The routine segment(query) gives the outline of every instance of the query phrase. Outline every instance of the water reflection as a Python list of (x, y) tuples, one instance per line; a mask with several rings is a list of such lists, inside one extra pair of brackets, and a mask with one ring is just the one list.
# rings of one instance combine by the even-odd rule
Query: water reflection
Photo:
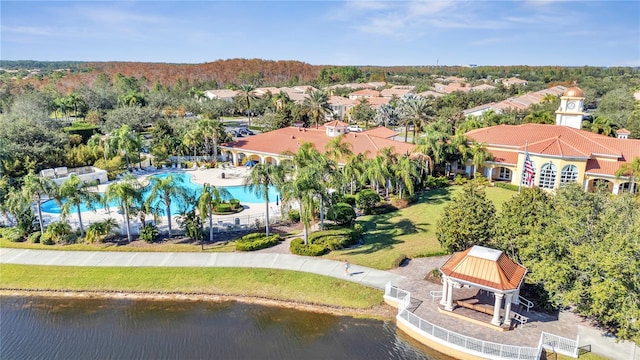
[(397, 336), (394, 323), (365, 319), (359, 319), (280, 308), (275, 308), (231, 302), (191, 302), (135, 300), (3, 297), (0, 302), (0, 347), (3, 359), (250, 359), (444, 359), (430, 354), (422, 347), (410, 344), (402, 337)]

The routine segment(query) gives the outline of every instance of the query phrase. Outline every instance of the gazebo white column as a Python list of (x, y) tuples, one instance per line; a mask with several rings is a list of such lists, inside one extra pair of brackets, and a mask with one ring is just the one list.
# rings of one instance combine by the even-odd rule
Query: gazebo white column
[(447, 299), (445, 307), (445, 310), (449, 311), (453, 311), (453, 298), (452, 293), (453, 289), (453, 285), (451, 281), (447, 279)]
[(440, 303), (440, 305), (445, 306), (447, 303), (447, 282), (448, 284), (447, 277), (444, 275), (442, 275), (443, 288), (442, 289), (442, 297)]
[(500, 313), (501, 303), (504, 296), (504, 294), (500, 293), (494, 293), (495, 300), (494, 307), (493, 317), (491, 321), (491, 324), (498, 326), (500, 326)]
[(505, 304), (505, 308), (504, 323), (505, 325), (510, 327), (511, 325), (511, 317), (510, 315), (512, 300), (513, 295), (514, 294), (510, 293), (506, 295)]

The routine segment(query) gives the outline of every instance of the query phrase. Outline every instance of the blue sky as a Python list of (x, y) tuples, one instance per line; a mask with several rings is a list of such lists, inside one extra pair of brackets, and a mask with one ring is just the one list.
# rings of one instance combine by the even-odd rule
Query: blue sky
[(174, 63), (200, 63), (233, 58), (258, 58), (272, 60), (297, 60), (316, 65), (497, 65), (640, 66), (640, 1), (566, 1), (548, 0), (516, 1), (403, 1), (378, 2), (361, 0), (341, 1), (112, 1), (1, 1), (0, 58), (6, 60), (50, 60), (163, 62)]

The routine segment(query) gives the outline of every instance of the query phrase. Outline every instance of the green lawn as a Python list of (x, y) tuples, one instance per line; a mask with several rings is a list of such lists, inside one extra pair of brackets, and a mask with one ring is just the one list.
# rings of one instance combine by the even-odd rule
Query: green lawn
[[(357, 220), (365, 227), (365, 245), (358, 248), (332, 252), (325, 256), (332, 259), (347, 259), (354, 263), (374, 268), (386, 270), (392, 268), (396, 259), (401, 256), (416, 257), (432, 256), (445, 253), (436, 239), (435, 232), (437, 222), (440, 217), (445, 206), (456, 192), (460, 190), (460, 186), (453, 186), (448, 188), (434, 190), (421, 194), (417, 203), (404, 209), (381, 215), (371, 215), (362, 217)], [(494, 202), (499, 211), (503, 202), (514, 196), (516, 192), (500, 188), (492, 187), (486, 189), (487, 197)]]
[(0, 287), (10, 289), (89, 291), (201, 294), (258, 297), (293, 302), (356, 309), (368, 309), (381, 303), (382, 291), (357, 284), (328, 277), (301, 272), (266, 269), (224, 268), (164, 268), (160, 267), (146, 268), (32, 266), (3, 264), (0, 280)]

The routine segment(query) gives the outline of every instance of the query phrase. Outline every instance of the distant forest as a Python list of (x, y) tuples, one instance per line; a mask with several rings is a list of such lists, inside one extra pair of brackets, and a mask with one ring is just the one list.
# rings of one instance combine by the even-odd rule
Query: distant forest
[[(425, 89), (430, 87), (434, 76), (457, 76), (464, 77), (470, 82), (486, 79), (515, 77), (549, 86), (560, 84), (570, 84), (575, 80), (579, 81), (599, 78), (627, 76), (636, 77), (640, 74), (640, 68), (628, 67), (611, 67), (513, 66), (492, 66), (472, 67), (450, 66), (347, 66), (313, 65), (297, 61), (273, 61), (257, 59), (230, 59), (198, 64), (143, 63), (139, 62), (91, 62), (57, 61), (53, 62), (24, 60), (9, 61), (0, 59), (0, 66), (5, 70), (20, 70), (19, 74), (14, 71), (0, 73), (0, 81), (14, 80), (14, 85), (27, 85), (39, 89), (53, 86), (55, 90), (64, 93), (72, 92), (82, 85), (91, 86), (101, 73), (112, 79), (118, 74), (139, 79), (143, 88), (151, 89), (159, 85), (165, 86), (202, 89), (235, 88), (240, 84), (251, 83), (257, 86), (291, 86), (309, 84), (318, 87), (343, 83), (356, 82), (384, 81), (398, 85), (411, 84)], [(28, 71), (39, 68), (39, 72)]]

